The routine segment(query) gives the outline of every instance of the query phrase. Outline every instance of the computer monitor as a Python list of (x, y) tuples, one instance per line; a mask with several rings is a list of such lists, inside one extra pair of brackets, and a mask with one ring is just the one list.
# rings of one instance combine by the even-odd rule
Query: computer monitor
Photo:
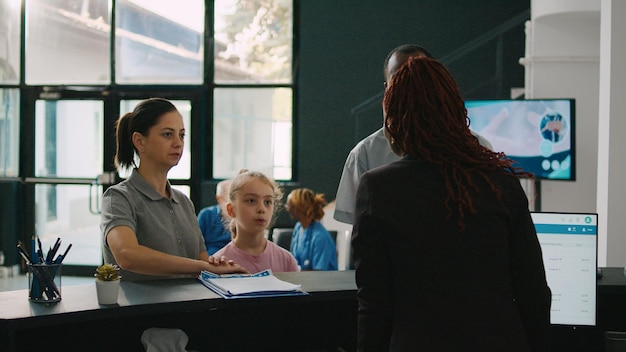
[(575, 180), (576, 163), (575, 146), (575, 101), (571, 99), (526, 99), (524, 100), (469, 100), (465, 101), (471, 129), (479, 134), (490, 142), (494, 151), (505, 153), (508, 158), (516, 162), (514, 166), (518, 167), (525, 171), (533, 173), (537, 179), (562, 180)]
[(554, 325), (581, 326), (596, 326), (597, 252), (598, 216), (594, 213), (540, 212), (532, 212), (531, 214), (542, 251), (547, 282), (552, 292), (552, 300), (550, 321)]

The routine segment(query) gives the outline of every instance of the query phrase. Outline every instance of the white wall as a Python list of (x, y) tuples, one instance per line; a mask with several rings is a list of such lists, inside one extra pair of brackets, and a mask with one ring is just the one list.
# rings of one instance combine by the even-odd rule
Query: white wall
[(626, 177), (626, 160), (624, 134), (626, 130), (626, 100), (624, 96), (626, 89), (626, 70), (623, 65), (623, 60), (626, 55), (626, 43), (623, 36), (626, 31), (626, 25), (623, 20), (626, 13), (626, 2), (622, 0), (601, 0), (601, 36), (600, 50), (599, 131), (598, 190), (597, 201), (601, 224), (605, 224), (606, 238), (602, 244), (606, 254), (607, 266), (626, 267), (626, 238), (624, 231), (626, 224), (626, 216), (622, 213), (626, 207), (626, 187), (622, 184)]
[[(618, 181), (626, 176), (626, 170), (615, 170), (617, 165), (625, 165), (615, 161), (619, 158), (624, 159), (618, 152), (624, 149), (623, 137), (618, 135), (624, 130), (624, 99), (617, 94), (625, 91), (626, 81), (622, 67), (617, 67), (617, 59), (624, 57), (624, 43), (617, 43), (617, 34), (610, 40), (612, 33), (624, 33), (624, 24), (616, 20), (611, 25), (605, 24), (606, 20), (626, 13), (626, 1), (616, 0), (531, 0), (531, 19), (527, 24), (526, 54), (522, 61), (526, 69), (525, 95), (529, 98), (576, 98), (576, 182), (541, 181), (541, 211), (599, 212), (599, 253), (598, 262), (600, 266), (626, 266), (626, 238), (619, 229), (626, 227), (626, 218), (619, 213), (624, 207), (625, 192), (620, 189)], [(615, 52), (615, 45), (621, 46), (619, 56)], [(615, 12), (615, 7), (620, 7), (620, 12)], [(616, 137), (609, 140), (611, 133)]]

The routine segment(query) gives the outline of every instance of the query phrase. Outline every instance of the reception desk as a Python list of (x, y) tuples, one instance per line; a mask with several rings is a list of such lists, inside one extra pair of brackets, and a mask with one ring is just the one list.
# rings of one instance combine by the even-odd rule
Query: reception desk
[(28, 302), (28, 290), (0, 292), (0, 351), (145, 351), (139, 339), (145, 329), (153, 327), (182, 329), (190, 338), (187, 350), (208, 351), (335, 351), (338, 347), (354, 352), (356, 340), (356, 289), (353, 271), (276, 273), (277, 278), (302, 286), (310, 295), (306, 296), (224, 300), (194, 279), (187, 279), (144, 282), (122, 282), (117, 306), (100, 306), (97, 302), (95, 284), (62, 287), (62, 300), (56, 304), (46, 305)]
[[(62, 289), (63, 298), (61, 302), (47, 306), (29, 302), (27, 290), (0, 292), (0, 351), (144, 351), (139, 338), (145, 329), (153, 327), (180, 328), (191, 338), (187, 350), (208, 351), (336, 351), (338, 347), (348, 352), (356, 350), (357, 305), (354, 271), (328, 272), (276, 273), (279, 278), (302, 286), (309, 296), (247, 299), (223, 299), (193, 279), (146, 282), (122, 282), (118, 304), (113, 306), (101, 306), (97, 304), (95, 285), (69, 286)], [(626, 280), (622, 268), (603, 268), (604, 277), (597, 282), (597, 325), (592, 327), (553, 326), (552, 352), (605, 351), (605, 331), (626, 331)]]

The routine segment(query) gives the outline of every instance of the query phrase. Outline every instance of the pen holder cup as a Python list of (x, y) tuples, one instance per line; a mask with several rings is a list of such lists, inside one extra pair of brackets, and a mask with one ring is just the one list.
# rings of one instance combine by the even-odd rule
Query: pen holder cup
[(51, 303), (61, 301), (61, 290), (62, 264), (28, 264), (28, 271), (29, 293), (29, 300), (33, 302), (42, 303)]

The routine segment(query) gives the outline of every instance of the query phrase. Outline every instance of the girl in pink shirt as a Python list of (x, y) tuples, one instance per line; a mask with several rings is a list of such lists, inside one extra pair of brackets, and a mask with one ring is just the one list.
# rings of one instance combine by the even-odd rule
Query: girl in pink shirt
[(267, 240), (264, 231), (270, 227), (279, 208), (283, 193), (279, 186), (272, 180), (260, 172), (241, 170), (239, 174), (233, 179), (230, 187), (229, 200), (226, 206), (227, 215), (231, 218), (230, 229), (233, 237), (232, 241), (213, 255), (216, 256), (225, 256), (247, 269), (251, 273), (256, 273), (268, 269), (274, 272), (281, 272), (298, 271), (298, 266), (296, 260), (290, 252)]

